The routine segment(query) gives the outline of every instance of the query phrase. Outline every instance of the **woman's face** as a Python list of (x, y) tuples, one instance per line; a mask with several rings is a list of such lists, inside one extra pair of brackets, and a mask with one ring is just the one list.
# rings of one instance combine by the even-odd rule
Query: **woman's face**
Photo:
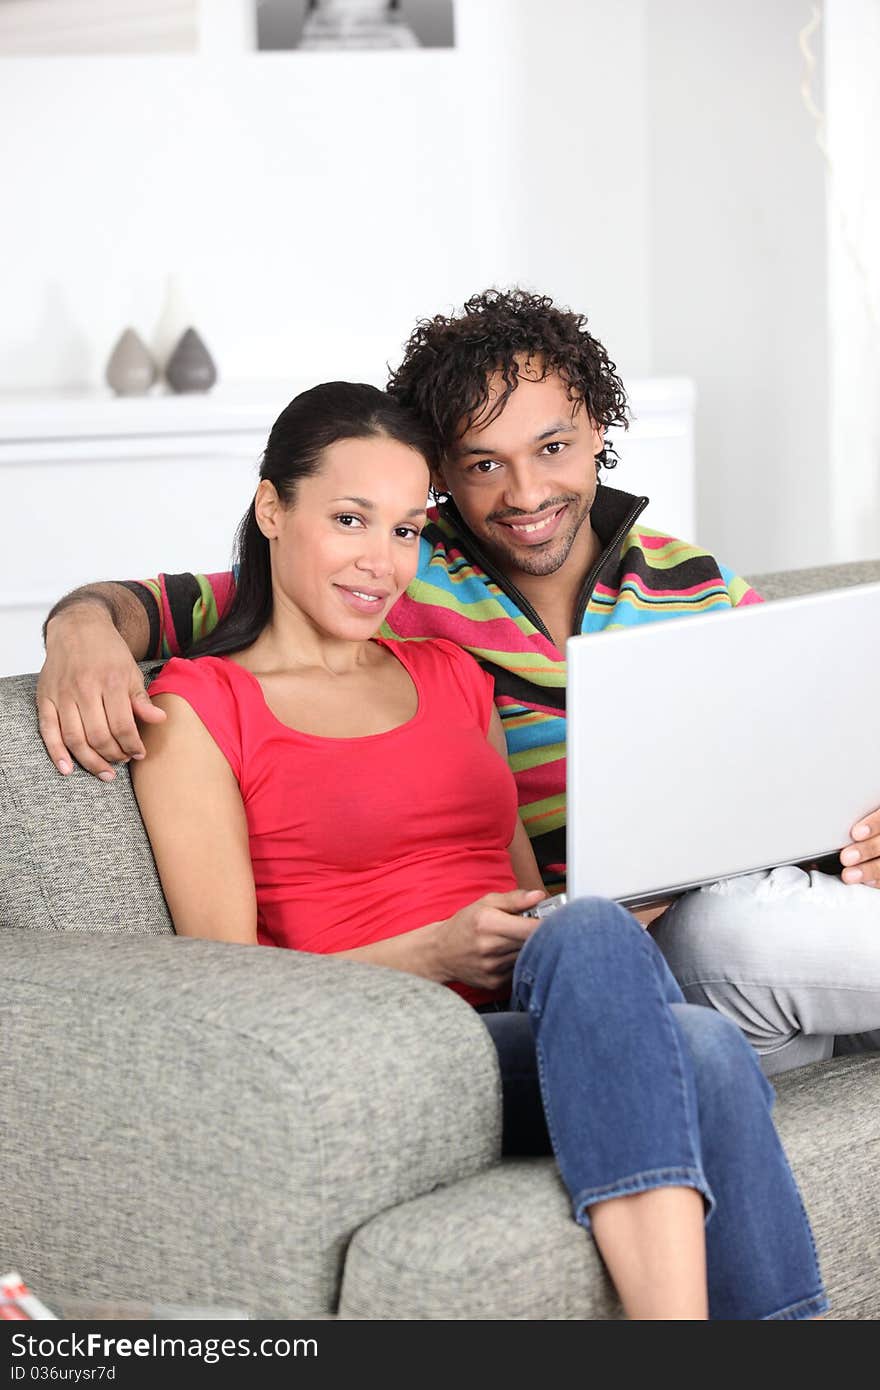
[(275, 618), (285, 611), (302, 615), (318, 633), (345, 640), (364, 640), (374, 635), (394, 603), (414, 577), (418, 566), (419, 534), (425, 522), (429, 474), (425, 459), (414, 449), (385, 436), (342, 440), (325, 449), (318, 473), (299, 482), (291, 506), (282, 506), (272, 484), (261, 481), (257, 494), (257, 520), (270, 542)]

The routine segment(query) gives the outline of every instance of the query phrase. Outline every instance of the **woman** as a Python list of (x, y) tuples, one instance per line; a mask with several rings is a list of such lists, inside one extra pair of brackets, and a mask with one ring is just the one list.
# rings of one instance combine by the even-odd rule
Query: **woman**
[(470, 656), (448, 641), (389, 642), (375, 636), (388, 611), (415, 575), (433, 445), (419, 423), (374, 387), (333, 382), (301, 394), (282, 413), (270, 434), (253, 503), (238, 532), (239, 582), (230, 610), (216, 629), (183, 660), (170, 660), (150, 692), (168, 718), (144, 730), (148, 758), (132, 767), (136, 790), (177, 933), (327, 953), (404, 970), (453, 987), (480, 1011), (498, 1049), (504, 1091), (505, 1151), (555, 1153), (577, 1220), (592, 1232), (629, 1316), (640, 1318), (806, 1318), (826, 1307), (806, 1216), (768, 1112), (772, 1093), (740, 1032), (711, 1010), (685, 1004), (654, 943), (629, 913), (600, 899), (581, 899), (538, 922), (522, 914), (544, 897), (535, 861), (521, 824), (490, 680)]

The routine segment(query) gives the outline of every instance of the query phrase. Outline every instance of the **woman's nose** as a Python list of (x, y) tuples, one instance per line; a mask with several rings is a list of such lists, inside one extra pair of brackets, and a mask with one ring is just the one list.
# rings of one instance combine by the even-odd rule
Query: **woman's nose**
[(393, 567), (390, 544), (382, 542), (376, 542), (366, 547), (356, 563), (356, 567), (377, 576), (384, 575), (390, 573)]

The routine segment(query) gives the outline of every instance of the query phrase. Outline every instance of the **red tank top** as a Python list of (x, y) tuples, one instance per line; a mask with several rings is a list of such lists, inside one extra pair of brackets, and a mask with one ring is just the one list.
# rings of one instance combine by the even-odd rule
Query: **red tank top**
[[(515, 783), (506, 760), (497, 754), (486, 738), (493, 702), (493, 682), (468, 653), (446, 639), (402, 642), (376, 639), (403, 664), (417, 688), (418, 708), (411, 720), (388, 732), (357, 738), (323, 738), (288, 728), (271, 713), (255, 676), (223, 656), (169, 660), (149, 690), (179, 694), (191, 705), (227, 759), (240, 786), (247, 819), (258, 910), (258, 939), (261, 943), (327, 954), (370, 944), (447, 917), (484, 894), (517, 887), (507, 849), (514, 833), (518, 811)], [(453, 985), (471, 1004), (495, 997), (465, 985)]]

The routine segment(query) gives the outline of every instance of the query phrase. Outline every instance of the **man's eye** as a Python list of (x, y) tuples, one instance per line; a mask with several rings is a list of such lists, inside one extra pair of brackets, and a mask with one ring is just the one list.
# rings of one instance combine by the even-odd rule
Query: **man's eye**
[(473, 465), (471, 471), (482, 476), (486, 475), (494, 471), (499, 465), (493, 460), (485, 459), (477, 462)]
[(566, 446), (564, 441), (550, 441), (545, 446), (545, 452), (549, 452), (551, 456), (555, 456), (562, 451), (563, 451)]

